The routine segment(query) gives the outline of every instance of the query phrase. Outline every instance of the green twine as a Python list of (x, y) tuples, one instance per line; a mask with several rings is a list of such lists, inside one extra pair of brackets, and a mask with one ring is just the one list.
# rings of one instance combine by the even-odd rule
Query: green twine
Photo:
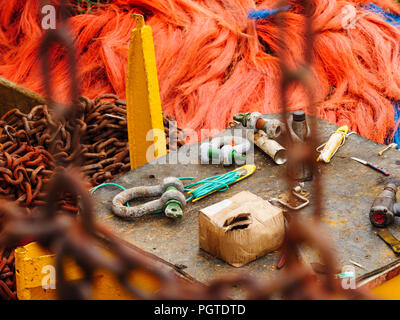
[[(204, 179), (198, 182), (193, 183), (186, 186), (184, 190), (187, 192), (191, 192), (191, 197), (186, 200), (188, 202), (191, 200), (195, 200), (204, 196), (214, 191), (218, 190), (218, 192), (223, 192), (229, 189), (229, 185), (237, 181), (242, 175), (236, 171), (232, 171), (225, 174), (215, 176)], [(201, 185), (200, 187), (193, 189), (192, 188), (197, 185)]]
[(94, 192), (103, 187), (108, 186), (110, 185), (115, 186), (123, 190), (124, 191), (127, 189), (122, 186), (114, 183), (105, 183), (100, 185), (99, 185), (91, 190), (90, 195), (93, 195)]
[[(115, 183), (105, 183), (100, 185), (99, 185), (95, 187), (95, 188), (91, 190), (90, 195), (93, 195), (94, 192), (103, 187), (108, 186), (115, 186), (123, 190), (124, 191), (127, 189), (122, 186)], [(126, 203), (127, 207), (129, 207), (129, 203)]]

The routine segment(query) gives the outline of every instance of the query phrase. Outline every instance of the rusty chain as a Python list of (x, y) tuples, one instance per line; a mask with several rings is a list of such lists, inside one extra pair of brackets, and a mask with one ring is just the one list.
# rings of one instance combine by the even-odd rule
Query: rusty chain
[[(0, 197), (16, 201), (19, 205), (33, 208), (45, 205), (45, 188), (53, 174), (56, 167), (56, 162), (67, 165), (72, 161), (73, 148), (71, 146), (72, 125), (68, 122), (58, 123), (46, 105), (35, 106), (27, 115), (16, 109), (11, 110), (0, 119)], [(115, 95), (109, 94), (103, 94), (93, 100), (82, 97), (78, 100), (84, 111), (84, 117), (79, 121), (83, 156), (83, 164), (81, 168), (91, 186), (95, 186), (130, 171), (128, 137), (126, 123), (126, 103)], [(0, 279), (7, 274), (6, 284), (2, 287), (8, 286), (7, 295), (0, 290), (1, 297), (15, 298), (15, 274), (10, 271), (14, 269), (14, 260), (9, 260), (0, 271)], [(178, 148), (184, 144), (184, 132), (176, 126), (174, 117), (163, 115), (168, 144), (170, 139), (176, 139)], [(78, 212), (77, 202), (75, 198), (68, 194), (64, 194), (58, 201), (59, 208), (74, 214)], [(46, 151), (55, 140), (54, 157)], [(2, 250), (0, 258), (6, 261), (10, 250)], [(51, 128), (57, 128), (55, 132), (61, 132), (59, 136), (54, 135)]]
[[(111, 94), (102, 94), (93, 100), (83, 97), (79, 98), (79, 103), (83, 111), (82, 118), (72, 121), (56, 122), (55, 117), (45, 104), (34, 107), (27, 115), (17, 109), (13, 109), (6, 113), (0, 120), (0, 148), (4, 153), (0, 156), (5, 157), (9, 155), (17, 157), (26, 156), (29, 161), (19, 161), (19, 166), (4, 166), (10, 170), (21, 167), (24, 171), (24, 162), (33, 167), (43, 162), (42, 158), (47, 158), (42, 168), (35, 175), (41, 172), (48, 178), (54, 166), (55, 161), (65, 166), (73, 162), (74, 150), (71, 141), (75, 122), (79, 122), (79, 134), (81, 138), (82, 154), (83, 159), (82, 168), (90, 183), (93, 186), (106, 182), (130, 170), (129, 159), (129, 150), (126, 115), (126, 102)], [(168, 139), (175, 139), (177, 146), (181, 147), (185, 144), (183, 131), (177, 127), (174, 117), (163, 115), (167, 141), (167, 146), (171, 151), (175, 151), (174, 143)], [(21, 175), (17, 172), (10, 173), (0, 169), (6, 184), (15, 175)], [(1, 179), (0, 182), (0, 194), (8, 194), (12, 196), (11, 188), (1, 189)], [(49, 150), (52, 143), (54, 142), (53, 157), (45, 150)], [(14, 181), (13, 185), (19, 185), (21, 181)], [(56, 128), (56, 134), (52, 134), (52, 128)], [(6, 158), (1, 163), (9, 163)], [(38, 150), (33, 153), (33, 149)]]
[[(0, 137), (7, 137), (15, 143), (2, 143), (0, 151), (5, 154), (3, 162), (9, 171), (1, 171), (3, 181), (13, 181), (12, 187), (0, 185), (0, 192), (6, 188), (18, 188), (16, 194), (19, 200), (27, 205), (38, 199), (43, 201), (42, 206), (35, 209), (35, 214), (27, 215), (22, 208), (5, 200), (0, 201), (0, 245), (8, 247), (17, 246), (23, 239), (34, 238), (44, 247), (57, 253), (57, 288), (60, 299), (88, 299), (92, 297), (93, 272), (100, 268), (108, 270), (115, 274), (123, 286), (135, 297), (145, 299), (153, 298), (176, 299), (227, 299), (235, 286), (239, 286), (247, 292), (247, 299), (268, 299), (278, 297), (293, 299), (364, 299), (370, 296), (361, 290), (344, 290), (334, 278), (335, 260), (320, 225), (319, 217), (322, 211), (322, 195), (320, 179), (315, 163), (315, 148), (317, 144), (316, 122), (311, 118), (312, 138), (306, 145), (293, 144), (287, 139), (290, 160), (306, 162), (311, 168), (314, 175), (314, 221), (305, 225), (293, 212), (289, 212), (287, 230), (283, 250), (287, 263), (279, 278), (272, 282), (261, 281), (247, 274), (232, 275), (211, 281), (210, 285), (189, 284), (156, 264), (148, 257), (130, 247), (94, 220), (92, 203), (82, 176), (83, 171), (94, 184), (106, 181), (122, 170), (127, 169), (127, 144), (122, 136), (126, 126), (124, 103), (111, 95), (101, 96), (94, 101), (84, 98), (78, 99), (78, 87), (72, 59), (70, 59), (71, 81), (71, 106), (61, 106), (50, 100), (47, 106), (39, 106), (26, 116), (15, 110), (2, 118), (4, 128), (0, 133)], [(305, 12), (305, 41), (304, 63), (296, 70), (290, 70), (281, 58), (283, 122), (287, 123), (288, 108), (286, 94), (290, 84), (297, 83), (303, 85), (308, 98), (308, 113), (314, 115), (311, 76), (313, 34), (312, 29), (312, 5), (308, 0), (299, 1), (299, 8)], [(48, 31), (41, 46), (41, 55), (48, 98), (52, 96), (50, 71), (45, 58), (52, 45), (62, 44), (69, 56), (73, 57), (73, 48), (66, 35), (66, 26), (55, 31)], [(313, 272), (299, 261), (299, 247), (304, 244), (318, 249), (327, 272), (326, 278), (319, 280)], [(142, 270), (159, 279), (161, 289), (154, 295), (150, 295), (139, 288), (131, 285), (128, 279), (131, 270)], [(7, 258), (3, 258), (0, 263), (0, 295), (4, 298), (15, 298), (15, 285), (9, 281), (13, 271), (8, 267), (13, 261), (13, 253), (7, 253)], [(72, 282), (67, 280), (64, 274), (63, 261), (65, 257), (72, 257), (83, 271), (83, 279)], [(61, 198), (67, 194), (74, 200), (79, 199), (80, 213), (79, 219), (67, 213), (65, 207), (59, 205)], [(39, 181), (37, 177), (40, 172), (47, 184), (46, 193), (37, 192)], [(281, 38), (284, 39), (285, 29), (282, 15), (280, 20)], [(101, 247), (106, 247), (113, 253), (110, 257), (102, 252)], [(284, 57), (285, 44), (283, 40), (279, 56)], [(289, 188), (293, 187), (293, 181), (288, 177)], [(45, 166), (36, 172), (35, 166)], [(113, 133), (102, 134), (106, 129)], [(27, 168), (17, 170), (19, 166)], [(43, 116), (35, 118), (38, 113)]]

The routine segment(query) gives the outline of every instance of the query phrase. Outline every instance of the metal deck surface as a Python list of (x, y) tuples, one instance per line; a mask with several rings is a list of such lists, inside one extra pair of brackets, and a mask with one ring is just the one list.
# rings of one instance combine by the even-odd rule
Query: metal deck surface
[[(322, 220), (335, 248), (339, 267), (350, 264), (349, 259), (365, 266), (367, 270), (356, 267), (357, 277), (366, 276), (371, 272), (396, 261), (397, 257), (383, 241), (379, 239), (369, 221), (368, 215), (370, 207), (374, 199), (383, 189), (384, 183), (389, 179), (399, 178), (400, 166), (400, 153), (396, 150), (389, 150), (381, 158), (376, 154), (385, 146), (356, 135), (351, 135), (329, 164), (322, 163), (318, 165), (323, 177), (324, 193), (324, 212)], [(241, 268), (235, 268), (199, 249), (198, 244), (198, 210), (227, 198), (243, 190), (248, 190), (265, 199), (276, 197), (287, 190), (283, 180), (285, 166), (276, 166), (269, 157), (256, 148), (255, 155), (256, 172), (250, 177), (234, 185), (227, 191), (218, 193), (187, 206), (182, 220), (174, 221), (160, 214), (156, 214), (133, 221), (126, 221), (112, 215), (111, 206), (112, 199), (120, 190), (109, 185), (95, 192), (97, 219), (107, 225), (121, 237), (140, 248), (174, 265), (189, 277), (204, 283), (223, 274), (242, 271), (267, 279), (272, 279), (281, 272), (275, 268), (279, 257), (278, 251), (271, 253)], [(192, 176), (200, 179), (228, 172), (236, 167), (225, 168), (218, 165), (159, 165), (147, 164), (115, 180), (115, 182), (127, 188), (137, 186), (159, 184), (165, 177), (172, 176), (181, 177)], [(388, 178), (377, 172), (350, 159), (351, 155), (381, 165), (392, 173)], [(318, 119), (318, 125), (321, 138), (326, 141), (337, 126)], [(316, 262), (317, 257), (312, 249), (307, 248), (303, 251), (304, 259), (309, 262)], [(312, 205), (298, 212), (305, 219), (309, 219)], [(389, 228), (396, 237), (400, 237), (400, 225), (394, 225)], [(310, 182), (306, 182), (304, 190), (311, 191)], [(187, 149), (183, 148), (178, 152), (185, 153)], [(278, 114), (267, 117), (277, 118)]]

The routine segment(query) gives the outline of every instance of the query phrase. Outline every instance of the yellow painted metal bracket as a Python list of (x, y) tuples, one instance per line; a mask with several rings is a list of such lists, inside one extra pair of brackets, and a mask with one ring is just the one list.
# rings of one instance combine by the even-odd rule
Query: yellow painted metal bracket
[(380, 229), (378, 232), (378, 236), (387, 244), (389, 245), (394, 252), (398, 255), (400, 254), (400, 241), (393, 236), (388, 229), (384, 228), (385, 229)]
[[(17, 295), (19, 300), (57, 300), (55, 267), (56, 263), (56, 255), (45, 250), (34, 242), (22, 247), (15, 249), (15, 261), (16, 277)], [(94, 274), (93, 295), (93, 300), (128, 300), (135, 299), (124, 288), (119, 282), (116, 276), (106, 270), (96, 270)], [(142, 270), (133, 270), (129, 276), (129, 280), (131, 284), (149, 293), (154, 293), (159, 289), (161, 285), (158, 279)], [(71, 281), (83, 278), (83, 274), (81, 270), (71, 258), (64, 261), (64, 270), (66, 279)]]
[(156, 61), (152, 31), (151, 27), (145, 25), (144, 16), (134, 14), (137, 24), (131, 35), (129, 51), (126, 90), (128, 131), (130, 154), (130, 161), (132, 170), (166, 154), (166, 139), (164, 129), (161, 103), (157, 73)]

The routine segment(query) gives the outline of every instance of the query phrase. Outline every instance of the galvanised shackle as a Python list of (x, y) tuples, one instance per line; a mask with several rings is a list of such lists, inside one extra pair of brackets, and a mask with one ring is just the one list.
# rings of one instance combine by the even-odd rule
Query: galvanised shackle
[[(118, 216), (127, 219), (134, 219), (161, 210), (169, 217), (174, 218), (182, 218), (183, 214), (183, 209), (186, 204), (186, 199), (184, 195), (184, 187), (182, 182), (178, 179), (174, 177), (169, 177), (164, 179), (163, 184), (154, 186), (141, 186), (128, 189), (115, 196), (112, 202), (112, 211)], [(149, 202), (130, 207), (125, 206), (126, 203), (134, 199), (141, 198), (157, 197), (160, 196), (160, 198)]]

